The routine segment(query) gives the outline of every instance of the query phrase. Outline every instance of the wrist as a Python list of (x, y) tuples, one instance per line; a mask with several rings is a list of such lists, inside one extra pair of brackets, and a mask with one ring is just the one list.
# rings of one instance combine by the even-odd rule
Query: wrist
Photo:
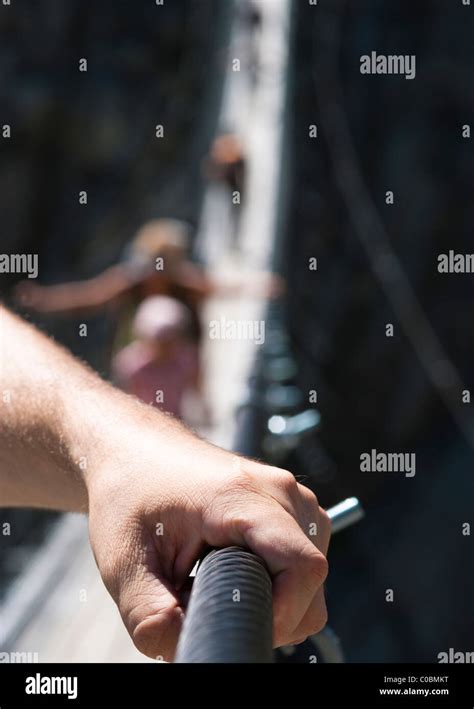
[(92, 375), (91, 380), (78, 385), (75, 392), (62, 392), (62, 407), (64, 414), (61, 426), (61, 435), (66, 443), (69, 460), (75, 474), (80, 477), (88, 492), (94, 480), (106, 466), (108, 461), (113, 460), (114, 448), (114, 438), (120, 437), (119, 430), (122, 426), (126, 417), (120, 401), (116, 401), (117, 393), (111, 386)]
[(149, 460), (153, 459), (158, 473), (163, 440), (170, 437), (170, 432), (185, 428), (175, 420), (159, 412), (117, 389), (110, 384), (101, 380), (95, 375), (91, 375), (91, 381), (83, 382), (73, 403), (67, 393), (67, 412), (64, 418), (64, 434), (68, 444), (71, 459), (77, 474), (81, 476), (88, 493), (106, 481), (123, 473), (129, 476), (137, 473), (137, 458)]

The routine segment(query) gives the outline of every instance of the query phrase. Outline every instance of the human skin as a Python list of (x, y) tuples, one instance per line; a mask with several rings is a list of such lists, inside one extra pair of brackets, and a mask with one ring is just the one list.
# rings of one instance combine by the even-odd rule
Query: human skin
[(28, 280), (20, 282), (15, 290), (15, 299), (24, 308), (41, 313), (52, 315), (70, 315), (82, 313), (92, 313), (126, 303), (135, 297), (136, 289), (142, 289), (142, 299), (148, 295), (172, 293), (174, 288), (178, 287), (188, 295), (189, 301), (198, 306), (210, 296), (226, 296), (247, 295), (251, 297), (277, 297), (283, 293), (285, 287), (282, 278), (276, 274), (265, 272), (255, 273), (242, 279), (237, 278), (220, 281), (210, 276), (195, 264), (183, 258), (176, 263), (167, 262), (167, 271), (156, 271), (139, 278), (131, 276), (126, 264), (120, 263), (106, 269), (95, 277), (86, 280), (46, 286)]
[(327, 572), (326, 554), (330, 535), (330, 522), (311, 491), (297, 483), (292, 473), (229, 453), (199, 438), (175, 419), (115, 389), (47, 337), (0, 305), (0, 396), (2, 411), (0, 422), (0, 507), (33, 507), (88, 513), (91, 543), (100, 573), (137, 648), (150, 657), (173, 658), (184, 614), (180, 591), (204, 546), (242, 545), (264, 558), (273, 579), (274, 646), (295, 643), (320, 630), (327, 621), (323, 585)]

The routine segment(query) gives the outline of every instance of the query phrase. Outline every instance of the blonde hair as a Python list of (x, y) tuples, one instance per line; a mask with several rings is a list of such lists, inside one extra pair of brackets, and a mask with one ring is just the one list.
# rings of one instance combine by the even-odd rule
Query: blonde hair
[(174, 251), (186, 251), (189, 244), (189, 227), (187, 223), (174, 219), (155, 219), (144, 224), (138, 231), (131, 244), (131, 253), (133, 257), (138, 256), (152, 259), (161, 254), (165, 254)]

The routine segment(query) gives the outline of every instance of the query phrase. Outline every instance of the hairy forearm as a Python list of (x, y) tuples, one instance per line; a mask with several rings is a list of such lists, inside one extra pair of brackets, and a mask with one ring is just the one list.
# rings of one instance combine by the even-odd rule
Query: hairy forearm
[[(0, 306), (0, 394), (3, 403), (0, 424), (0, 506), (38, 506), (61, 510), (88, 511), (91, 543), (103, 580), (117, 604), (127, 628), (137, 647), (148, 656), (172, 659), (184, 613), (179, 590), (205, 547), (245, 546), (263, 558), (274, 580), (274, 646), (298, 642), (323, 628), (326, 615), (322, 583), (328, 570), (324, 556), (329, 542), (329, 524), (311, 491), (298, 484), (291, 473), (234, 455), (199, 439), (174, 419), (114, 389), (60, 347)], [(314, 526), (319, 531), (315, 537), (307, 533)]]
[(94, 375), (75, 362), (72, 357), (29, 325), (17, 318), (4, 308), (0, 306), (0, 389), (2, 393), (2, 414), (0, 424), (0, 506), (34, 506), (76, 510), (87, 509), (87, 496), (83, 472), (87, 465), (88, 450), (81, 451), (81, 443), (70, 434), (70, 416), (74, 408), (80, 413), (79, 396), (85, 384), (91, 388), (97, 386)]
[[(0, 506), (29, 506), (76, 511), (88, 511), (88, 480), (100, 469), (105, 458), (112, 456), (122, 437), (133, 435), (133, 428), (127, 420), (142, 421), (146, 427), (150, 414), (145, 406), (116, 390), (67, 352), (28, 324), (0, 306), (0, 392), (2, 409), (0, 423)], [(175, 430), (178, 435), (186, 435), (179, 425), (167, 417), (153, 412), (154, 431), (159, 432), (160, 427)]]

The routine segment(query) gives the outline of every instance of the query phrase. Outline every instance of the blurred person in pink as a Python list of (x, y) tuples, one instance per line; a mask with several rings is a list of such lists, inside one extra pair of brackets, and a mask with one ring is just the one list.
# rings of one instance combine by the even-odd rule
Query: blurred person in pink
[(181, 418), (183, 417), (183, 402), (187, 392), (198, 388), (199, 366), (198, 349), (191, 333), (192, 325), (191, 316), (185, 305), (177, 300), (166, 296), (152, 296), (145, 299), (137, 309), (133, 322), (132, 329), (135, 339), (117, 353), (113, 359), (112, 370), (115, 382), (125, 391), (150, 404)]

